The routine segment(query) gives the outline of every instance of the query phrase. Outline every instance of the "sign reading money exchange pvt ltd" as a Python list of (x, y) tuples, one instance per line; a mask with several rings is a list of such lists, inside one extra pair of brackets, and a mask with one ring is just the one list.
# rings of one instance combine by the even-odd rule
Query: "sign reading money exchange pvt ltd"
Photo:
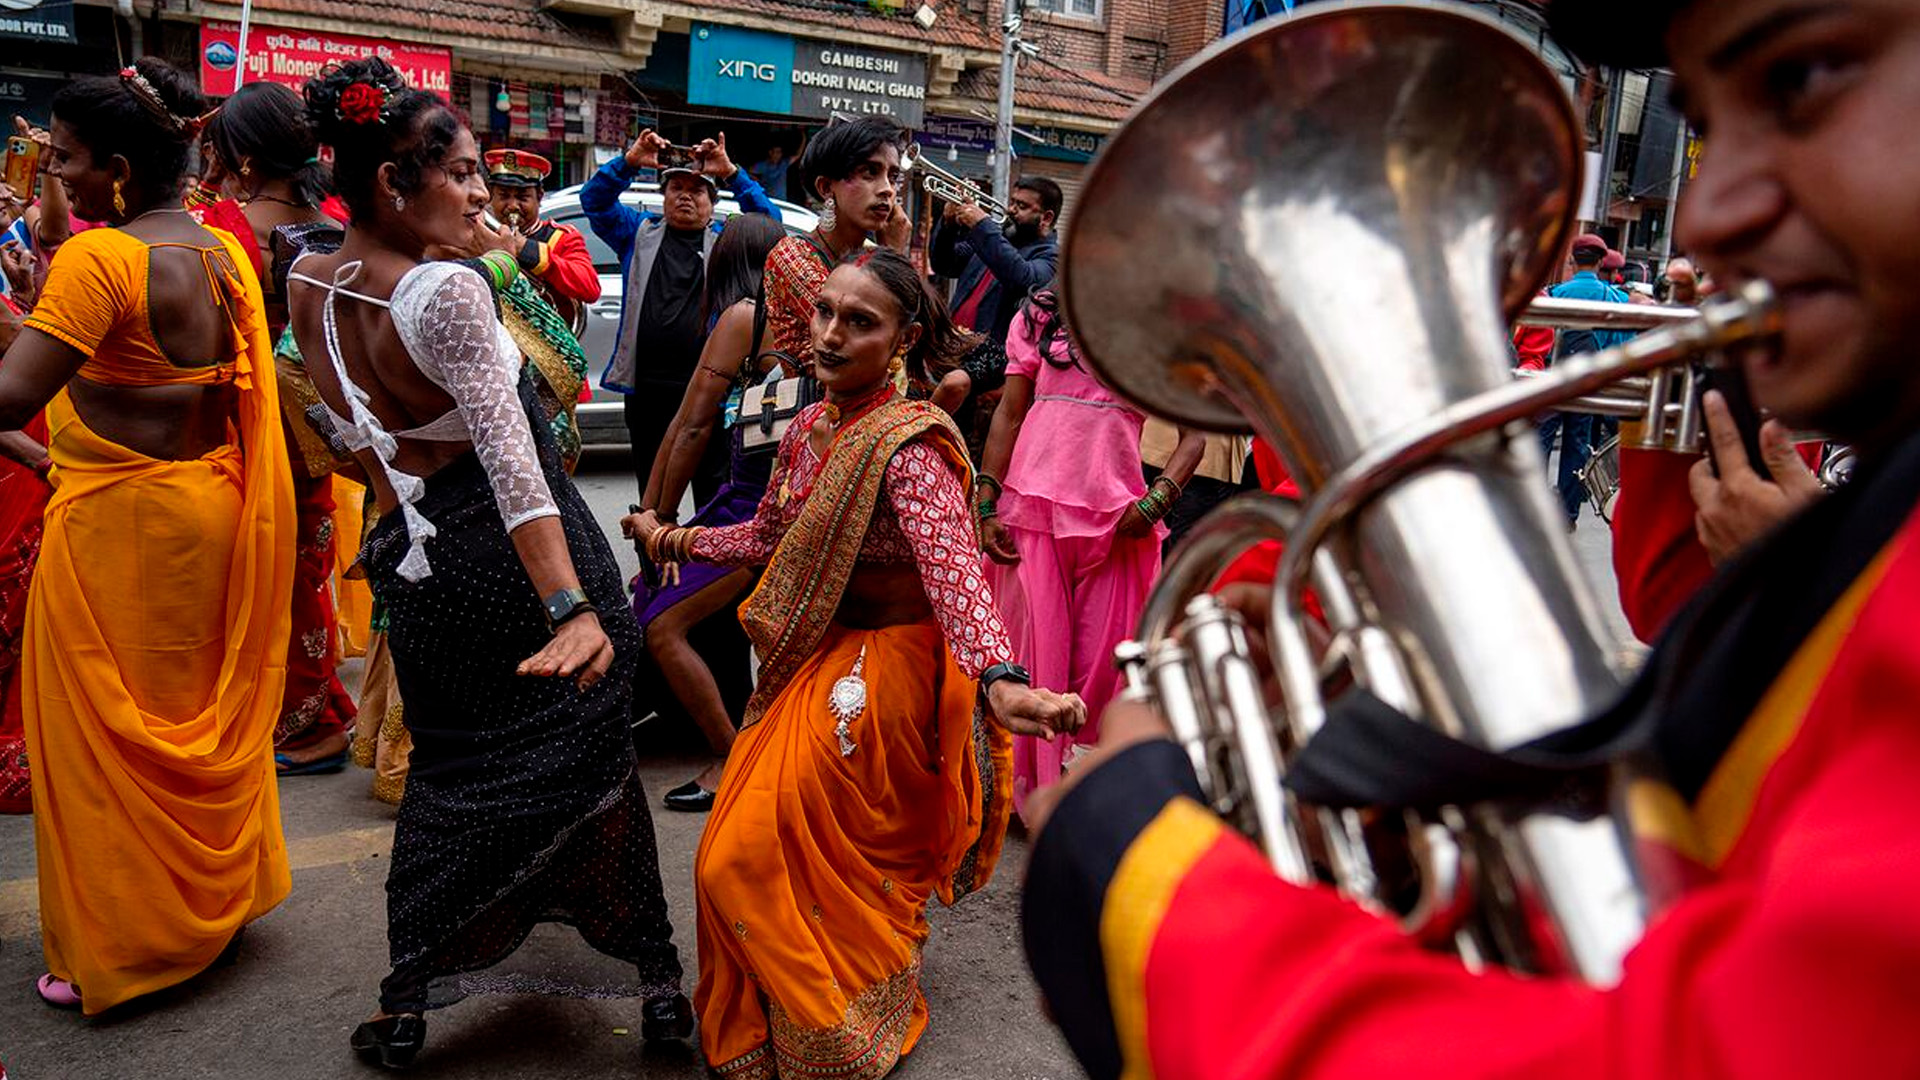
[(688, 86), (688, 103), (824, 118), (837, 113), (889, 115), (910, 129), (919, 127), (923, 117), (927, 70), (926, 56), (696, 22), (691, 31)]

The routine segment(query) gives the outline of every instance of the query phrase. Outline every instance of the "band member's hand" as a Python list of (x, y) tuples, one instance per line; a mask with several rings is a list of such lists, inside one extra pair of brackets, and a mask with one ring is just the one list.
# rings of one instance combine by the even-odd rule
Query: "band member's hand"
[(969, 201), (954, 207), (954, 220), (964, 228), (971, 229), (990, 216), (974, 202)]
[(515, 673), (524, 676), (574, 678), (579, 689), (585, 692), (606, 675), (614, 658), (613, 648), (595, 612), (584, 612), (561, 624), (547, 645), (519, 665)]
[(1120, 537), (1133, 538), (1149, 535), (1153, 531), (1154, 522), (1141, 513), (1137, 505), (1130, 504), (1122, 514), (1116, 526), (1116, 532)]
[(942, 209), (942, 218), (944, 222), (958, 223), (960, 209), (965, 204), (950, 202), (945, 202)]
[[(1711, 391), (1703, 398), (1707, 427), (1713, 450), (1712, 460), (1703, 457), (1689, 472), (1689, 484), (1696, 507), (1695, 530), (1712, 563), (1720, 564), (1822, 496), (1826, 490), (1794, 450), (1787, 428), (1777, 420), (1768, 420), (1760, 430), (1761, 455), (1773, 479), (1763, 478), (1751, 467), (1736, 424), (1722, 395)], [(1714, 475), (1714, 464), (1719, 465), (1719, 476)]]
[(950, 415), (955, 414), (964, 404), (971, 392), (972, 384), (971, 376), (965, 370), (954, 370), (943, 376), (931, 395), (930, 402)]
[(701, 142), (695, 147), (693, 156), (697, 167), (703, 173), (721, 181), (727, 181), (737, 172), (737, 168), (728, 156), (724, 131), (714, 137)]
[(1014, 734), (1027, 735), (1050, 740), (1056, 734), (1070, 734), (1084, 725), (1086, 718), (1086, 705), (1078, 695), (1028, 687), (1009, 679), (996, 680), (987, 690), (988, 710), (1000, 725)]
[(908, 251), (912, 230), (912, 221), (907, 212), (904, 199), (897, 198), (892, 202), (890, 215), (880, 231), (879, 240), (882, 245), (904, 254)]
[(490, 226), (482, 219), (476, 226), (476, 239), (482, 253), (491, 250), (499, 250), (512, 256), (517, 260), (526, 243), (526, 238), (524, 234), (510, 226), (503, 226), (497, 229)]
[(630, 167), (638, 169), (658, 169), (659, 154), (670, 146), (669, 141), (650, 128), (642, 130), (625, 154), (625, 158)]
[(1117, 698), (1101, 718), (1101, 736), (1097, 747), (1070, 767), (1061, 781), (1030, 793), (1020, 814), (1033, 837), (1037, 838), (1060, 801), (1074, 786), (1125, 749), (1143, 742), (1171, 738), (1171, 729), (1158, 710), (1144, 704)]
[(1019, 564), (1020, 557), (1010, 533), (998, 518), (994, 517), (981, 522), (979, 528), (981, 546), (984, 552), (996, 563), (1010, 566)]

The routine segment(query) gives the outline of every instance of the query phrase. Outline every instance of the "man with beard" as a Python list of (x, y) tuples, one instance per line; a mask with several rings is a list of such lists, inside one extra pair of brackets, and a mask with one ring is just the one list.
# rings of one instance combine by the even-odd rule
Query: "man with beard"
[(514, 149), (497, 149), (483, 155), (487, 169), (491, 211), (503, 228), (494, 232), (494, 246), (510, 255), (567, 324), (572, 325), (581, 306), (599, 300), (602, 288), (588, 248), (577, 230), (540, 217), (542, 185), (553, 169), (550, 162), (540, 155)]
[[(602, 378), (602, 386), (626, 395), (625, 414), (639, 493), (644, 494), (654, 460), (695, 369), (708, 329), (699, 318), (705, 283), (705, 261), (724, 225), (712, 214), (721, 182), (730, 187), (743, 211), (780, 217), (759, 184), (727, 156), (724, 132), (695, 146), (692, 166), (677, 166), (660, 171), (664, 212), (643, 211), (624, 205), (620, 198), (640, 170), (659, 168), (659, 154), (671, 147), (667, 140), (650, 129), (643, 131), (626, 153), (601, 167), (581, 189), (580, 204), (594, 232), (620, 256), (624, 279), (619, 336)], [(693, 482), (696, 501), (704, 504), (725, 480), (728, 447), (716, 439)], [(675, 508), (658, 508), (669, 518)]]
[(933, 237), (929, 264), (935, 273), (956, 279), (952, 316), (957, 324), (986, 334), (1003, 348), (1010, 323), (1030, 293), (1053, 280), (1058, 260), (1058, 243), (1052, 231), (1064, 204), (1061, 190), (1055, 182), (1042, 177), (1017, 180), (1007, 201), (1008, 215), (1003, 225), (995, 225), (975, 203), (948, 204)]
[[(1561, 41), (1588, 64), (1675, 71), (1675, 102), (1709, 142), (1680, 210), (1680, 232), (1703, 267), (1732, 288), (1765, 275), (1781, 297), (1778, 345), (1741, 357), (1754, 400), (1793, 428), (1825, 430), (1858, 447), (1860, 467), (1846, 488), (1808, 505), (1726, 566), (1666, 631), (1619, 710), (1577, 732), (1588, 748), (1627, 747), (1653, 769), (1633, 782), (1628, 818), (1646, 880), (1659, 883), (1647, 929), (1612, 986), (1470, 968), (1334, 894), (1281, 882), (1258, 853), (1206, 810), (1186, 757), (1158, 716), (1137, 705), (1108, 712), (1099, 749), (1070, 774), (1053, 819), (1039, 826), (1024, 897), (1026, 948), (1051, 1011), (1091, 1076), (1231, 1077), (1787, 1077), (1920, 1075), (1920, 1033), (1906, 1011), (1920, 948), (1920, 786), (1920, 513), (1920, 374), (1912, 348), (1920, 329), (1920, 144), (1909, 136), (1920, 87), (1920, 6), (1909, 0), (1645, 0), (1630, 7), (1558, 0), (1548, 9)], [(1723, 480), (1743, 455), (1724, 400), (1706, 401)], [(1311, 744), (1291, 771), (1297, 786), (1316, 753)], [(1529, 760), (1569, 759), (1543, 744)]]

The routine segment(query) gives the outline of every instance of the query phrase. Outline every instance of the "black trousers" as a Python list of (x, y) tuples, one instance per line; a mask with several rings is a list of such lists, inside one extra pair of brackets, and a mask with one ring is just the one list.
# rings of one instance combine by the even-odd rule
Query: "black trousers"
[[(623, 415), (630, 437), (637, 486), (636, 498), (644, 494), (657, 457), (665, 450), (662, 443), (682, 401), (686, 388), (642, 383), (624, 398)], [(706, 505), (726, 481), (729, 464), (729, 441), (717, 425), (691, 483), (696, 507)]]

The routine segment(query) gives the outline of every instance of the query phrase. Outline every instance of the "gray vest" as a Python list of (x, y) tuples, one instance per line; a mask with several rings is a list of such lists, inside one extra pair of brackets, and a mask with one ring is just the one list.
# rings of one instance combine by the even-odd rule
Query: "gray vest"
[[(658, 254), (665, 228), (663, 217), (654, 216), (642, 222), (636, 232), (623, 287), (619, 333), (613, 354), (602, 380), (605, 387), (622, 392), (631, 392), (635, 378), (638, 324), (653, 266)], [(709, 227), (703, 240), (702, 255), (703, 264), (711, 252), (718, 238), (718, 229)]]

